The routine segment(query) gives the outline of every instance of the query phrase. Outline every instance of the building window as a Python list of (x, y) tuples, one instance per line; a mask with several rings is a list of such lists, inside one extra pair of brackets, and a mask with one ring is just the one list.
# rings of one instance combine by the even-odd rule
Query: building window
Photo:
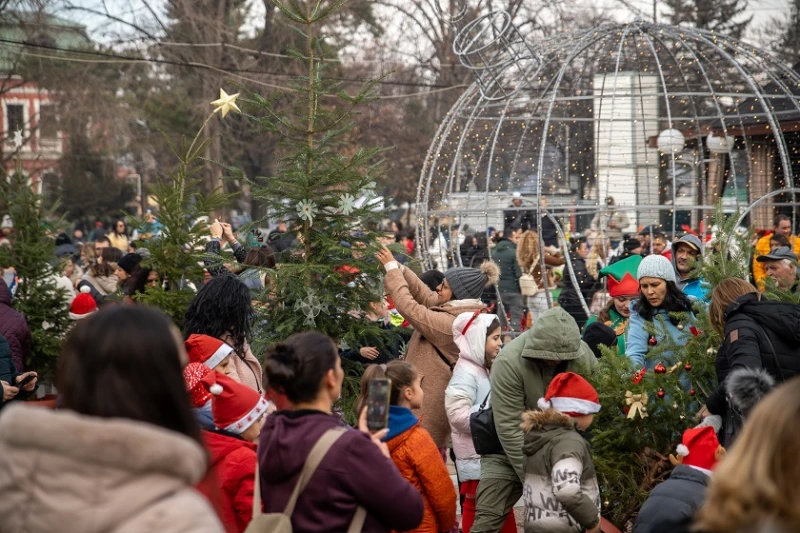
[(25, 126), (24, 121), (24, 107), (20, 104), (6, 104), (6, 112), (8, 131), (6, 137), (12, 138), (16, 131), (24, 131)]
[(47, 139), (58, 139), (58, 122), (55, 110), (55, 106), (51, 104), (44, 104), (40, 106), (39, 118), (39, 122), (38, 126), (39, 130), (40, 138)]

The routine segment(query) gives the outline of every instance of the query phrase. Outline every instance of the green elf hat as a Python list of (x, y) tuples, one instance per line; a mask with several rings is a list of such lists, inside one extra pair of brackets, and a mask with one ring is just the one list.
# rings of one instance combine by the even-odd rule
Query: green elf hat
[(638, 268), (643, 258), (639, 255), (634, 255), (607, 266), (600, 270), (600, 276), (608, 276), (608, 280), (607, 284), (608, 292), (611, 297), (639, 295), (640, 289), (639, 283), (636, 277)]

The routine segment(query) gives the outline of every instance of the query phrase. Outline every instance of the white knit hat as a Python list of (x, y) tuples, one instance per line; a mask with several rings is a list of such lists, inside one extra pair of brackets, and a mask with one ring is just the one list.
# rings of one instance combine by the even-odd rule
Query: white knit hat
[(640, 280), (644, 277), (648, 277), (657, 278), (677, 283), (675, 271), (670, 261), (666, 258), (660, 255), (647, 255), (641, 262), (638, 268), (637, 275), (637, 279)]

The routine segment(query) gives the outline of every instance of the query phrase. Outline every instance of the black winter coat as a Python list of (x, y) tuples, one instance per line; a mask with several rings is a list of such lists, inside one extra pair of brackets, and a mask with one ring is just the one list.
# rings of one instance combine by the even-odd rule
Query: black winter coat
[(668, 479), (653, 489), (642, 507), (634, 524), (633, 533), (689, 533), (694, 515), (703, 503), (710, 478), (704, 473), (689, 466), (677, 465)]
[(800, 373), (800, 304), (762, 300), (754, 292), (740, 297), (726, 309), (724, 338), (715, 360), (715, 367), (719, 384), (716, 390), (711, 393), (707, 401), (707, 407), (712, 414), (724, 414), (727, 405), (725, 396), (724, 381), (735, 367), (765, 368), (778, 384)]
[(564, 267), (562, 279), (562, 290), (559, 296), (558, 301), (559, 305), (565, 309), (576, 321), (581, 330), (588, 319), (588, 318), (580, 302), (578, 291), (582, 294), (588, 307), (594, 294), (600, 285), (587, 271), (585, 260), (580, 258), (573, 254), (571, 257), (572, 265), (578, 286), (577, 287), (573, 284), (568, 265)]
[(18, 312), (11, 307), (11, 294), (5, 281), (0, 276), (0, 334), (7, 340), (10, 347), (13, 362), (19, 372), (24, 372), (24, 363), (31, 353), (31, 334), (26, 321), (22, 314)]

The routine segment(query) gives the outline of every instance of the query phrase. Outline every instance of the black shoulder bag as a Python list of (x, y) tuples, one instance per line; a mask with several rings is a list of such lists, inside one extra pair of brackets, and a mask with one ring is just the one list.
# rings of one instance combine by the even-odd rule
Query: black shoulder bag
[(485, 397), (478, 410), (470, 415), (470, 428), (473, 444), (477, 453), (481, 455), (499, 454), (504, 452), (495, 427), (492, 406), (486, 406), (491, 392)]

